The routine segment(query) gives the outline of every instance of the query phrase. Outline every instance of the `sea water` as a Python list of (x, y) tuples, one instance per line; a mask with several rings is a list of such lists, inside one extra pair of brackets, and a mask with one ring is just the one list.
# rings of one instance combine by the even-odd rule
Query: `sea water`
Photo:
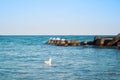
[[(94, 36), (54, 36), (50, 35), (52, 36), (0, 36), (0, 80), (120, 80), (120, 50), (116, 49), (111, 49), (97, 48), (90, 46), (70, 46), (66, 47), (62, 46), (49, 45), (45, 44), (50, 37), (57, 37), (64, 38), (70, 40), (74, 40), (85, 41), (83, 40), (92, 41), (94, 38)], [(49, 66), (45, 64), (44, 65), (44, 61), (49, 59), (50, 57), (52, 60), (52, 64), (53, 65)]]

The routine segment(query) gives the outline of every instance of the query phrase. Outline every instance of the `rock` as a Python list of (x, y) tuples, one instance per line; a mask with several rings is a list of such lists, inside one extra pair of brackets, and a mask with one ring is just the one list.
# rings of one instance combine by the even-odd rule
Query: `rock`
[(118, 49), (120, 49), (120, 42), (118, 42), (117, 45)]
[(93, 41), (90, 41), (86, 43), (89, 45), (93, 45)]
[(95, 45), (99, 46), (103, 45), (103, 41), (101, 39), (97, 39), (95, 42)]
[(96, 42), (99, 41), (100, 37), (99, 39), (99, 36), (95, 36), (94, 38), (93, 45), (96, 45)]
[(94, 41), (100, 39), (100, 37), (96, 35), (94, 38)]
[(61, 40), (57, 41), (55, 45), (60, 46), (61, 41), (59, 41)]
[(61, 41), (60, 44), (62, 46), (64, 46), (66, 44), (65, 41)]
[(72, 46), (79, 46), (79, 41), (77, 40), (72, 40), (71, 43)]
[(68, 46), (67, 42), (64, 46)]
[[(106, 37), (100, 38), (99, 36), (95, 36), (94, 39), (93, 43), (92, 41), (91, 44), (99, 46), (107, 46), (108, 43), (114, 39), (112, 38), (104, 38)], [(89, 42), (89, 44), (90, 44), (90, 43)]]
[(115, 38), (106, 45), (108, 46), (117, 46), (117, 42), (119, 42), (120, 40), (120, 33), (115, 37), (113, 37)]
[(50, 40), (46, 43), (50, 44), (51, 42), (51, 40)]
[(112, 38), (100, 38), (102, 39), (97, 39), (95, 43), (94, 44), (98, 46), (107, 46), (108, 43), (114, 39)]
[(87, 45), (87, 41), (83, 41), (82, 43), (81, 41), (81, 45)]
[(116, 37), (116, 38), (120, 38), (120, 32)]
[(66, 44), (67, 43), (70, 47), (72, 45), (71, 42), (71, 40), (67, 40)]
[(55, 41), (51, 40), (50, 44), (54, 44), (54, 42)]

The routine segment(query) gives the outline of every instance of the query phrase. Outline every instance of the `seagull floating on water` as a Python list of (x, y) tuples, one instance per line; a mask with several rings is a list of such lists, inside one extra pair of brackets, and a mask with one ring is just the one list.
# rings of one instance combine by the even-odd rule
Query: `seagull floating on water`
[(53, 65), (51, 63), (52, 59), (50, 57), (49, 60), (43, 62), (46, 64), (50, 66)]

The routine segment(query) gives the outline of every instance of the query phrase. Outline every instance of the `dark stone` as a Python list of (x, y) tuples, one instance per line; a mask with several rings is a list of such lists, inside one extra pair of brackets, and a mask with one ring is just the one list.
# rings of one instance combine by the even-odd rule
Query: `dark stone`
[(95, 36), (94, 38), (93, 45), (96, 45), (96, 42), (100, 39), (99, 36)]
[(93, 41), (90, 41), (86, 43), (89, 45), (93, 45)]
[(96, 35), (94, 38), (94, 40), (96, 40), (100, 39), (100, 37)]
[(108, 46), (117, 46), (117, 42), (119, 42), (120, 40), (120, 34), (119, 34), (115, 37), (113, 37), (115, 38), (106, 45)]
[(87, 45), (87, 41), (83, 41), (82, 43), (81, 41), (81, 45)]
[(118, 49), (120, 49), (120, 42), (118, 42), (117, 45)]
[(94, 43), (95, 45), (100, 46), (107, 46), (108, 43), (114, 39), (112, 38), (100, 38), (102, 39), (97, 39)]
[(113, 40), (105, 40), (104, 42), (104, 46), (108, 46), (106, 45), (111, 41)]

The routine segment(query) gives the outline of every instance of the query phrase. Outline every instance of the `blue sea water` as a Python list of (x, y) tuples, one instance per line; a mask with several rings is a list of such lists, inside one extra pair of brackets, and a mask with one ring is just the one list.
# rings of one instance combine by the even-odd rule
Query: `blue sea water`
[[(93, 40), (94, 36), (0, 36), (0, 80), (120, 80), (120, 50), (116, 49), (109, 49), (97, 48), (86, 46), (70, 46), (68, 47), (60, 46), (48, 45), (44, 43), (51, 37), (57, 37), (69, 39), (76, 39), (80, 41), (87, 40)], [(45, 64), (44, 65), (44, 61), (50, 59), (48, 58), (52, 58), (52, 64), (53, 65), (49, 66)]]

